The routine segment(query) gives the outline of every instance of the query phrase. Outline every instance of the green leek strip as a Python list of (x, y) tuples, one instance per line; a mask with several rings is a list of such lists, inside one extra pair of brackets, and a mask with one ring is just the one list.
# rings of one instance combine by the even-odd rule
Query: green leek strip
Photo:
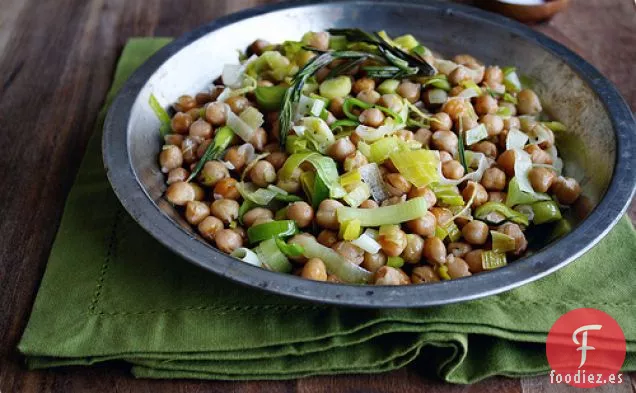
[(564, 219), (560, 219), (562, 220), (557, 221), (554, 226), (548, 238), (548, 242), (551, 242), (566, 235), (571, 232), (572, 228), (568, 220)]
[(249, 241), (253, 244), (258, 243), (264, 240), (280, 237), (290, 236), (296, 234), (298, 231), (296, 224), (293, 220), (281, 220), (279, 221), (273, 221), (260, 224), (248, 228), (247, 233)]
[(488, 138), (488, 132), (484, 124), (479, 124), (479, 125), (465, 132), (466, 146), (470, 146), (484, 139)]
[(259, 108), (261, 108), (270, 111), (274, 111), (279, 109), (281, 105), (286, 92), (289, 87), (283, 86), (278, 85), (276, 86), (260, 86), (256, 88), (254, 92)]
[(317, 174), (321, 179), (330, 192), (330, 197), (336, 199), (342, 198), (347, 193), (339, 183), (338, 169), (334, 160), (329, 157), (313, 152), (301, 153), (292, 154), (285, 162), (279, 173), (279, 178), (286, 179), (290, 179), (295, 169), (299, 167), (303, 162), (307, 161), (311, 163), (316, 170)]
[(287, 215), (288, 207), (290, 206), (286, 206), (282, 208), (278, 210), (277, 210), (274, 216), (274, 220), (285, 220), (287, 219)]
[(343, 281), (349, 283), (365, 283), (370, 281), (374, 274), (366, 270), (349, 261), (332, 249), (324, 246), (317, 242), (313, 237), (305, 236), (299, 236), (294, 238), (293, 242), (305, 248), (303, 254), (306, 258), (320, 258), (325, 264), (329, 273), (333, 274)]
[(544, 125), (554, 132), (562, 132), (567, 131), (567, 127), (562, 123), (557, 121), (551, 121), (547, 122), (542, 122), (543, 126)]
[(291, 135), (287, 137), (285, 151), (289, 154), (293, 154), (307, 152), (311, 151), (307, 146), (308, 142), (306, 138), (300, 137), (295, 135)]
[(342, 129), (344, 127), (357, 127), (360, 123), (356, 120), (346, 119), (342, 119), (336, 121), (331, 124), (330, 128), (334, 131), (338, 128)]
[(503, 96), (503, 100), (505, 101), (516, 105), (518, 102), (517, 98), (506, 92)]
[(292, 265), (291, 264), (285, 255), (279, 248), (274, 238), (268, 239), (262, 242), (252, 250), (256, 253), (264, 267), (272, 271), (284, 273), (290, 273), (292, 269)]
[(451, 278), (449, 274), (448, 273), (448, 267), (445, 265), (441, 265), (437, 268), (437, 272), (441, 279), (444, 280), (451, 280)]
[(220, 158), (223, 153), (234, 137), (234, 133), (231, 128), (224, 126), (217, 130), (213, 142), (208, 145), (203, 155), (199, 160), (194, 169), (187, 180), (188, 182), (195, 178), (201, 170), (206, 162)]
[(400, 83), (401, 82), (395, 79), (386, 79), (378, 86), (376, 90), (381, 94), (390, 94), (395, 93)]
[(362, 228), (359, 220), (355, 219), (354, 220), (348, 221), (342, 224), (339, 229), (339, 237), (346, 241), (351, 241), (356, 239), (360, 236), (362, 232)]
[(521, 204), (530, 204), (538, 201), (550, 199), (549, 195), (544, 193), (534, 192), (533, 194), (525, 192), (520, 189), (519, 183), (517, 177), (513, 177), (509, 182), (508, 189), (505, 202), (506, 206), (511, 207)]
[(263, 265), (256, 253), (251, 250), (247, 248), (242, 247), (233, 251), (230, 256), (234, 257), (252, 265), (260, 267)]
[(171, 129), (171, 119), (169, 115), (165, 109), (160, 105), (154, 94), (150, 94), (149, 100), (149, 104), (152, 109), (159, 120), (161, 124), (160, 129), (160, 133), (162, 138), (169, 134)]
[(339, 51), (344, 50), (347, 48), (348, 40), (343, 36), (332, 35), (330, 38), (329, 45), (329, 49), (335, 50)]
[(283, 239), (279, 238), (275, 238), (276, 243), (278, 247), (282, 253), (289, 257), (297, 257), (302, 256), (304, 251), (303, 247), (297, 244), (292, 244), (286, 243)]
[(358, 121), (358, 116), (352, 113), (352, 108), (357, 107), (363, 109), (375, 108), (394, 118), (397, 123), (400, 124), (404, 123), (404, 120), (401, 115), (390, 109), (379, 105), (375, 105), (369, 104), (363, 101), (356, 98), (348, 98), (344, 100), (342, 108), (344, 113), (347, 118), (354, 121)]
[(403, 177), (417, 187), (423, 187), (435, 182), (439, 181), (439, 175), (437, 168), (439, 165), (439, 156), (434, 151), (430, 150), (420, 149), (421, 150), (401, 151), (395, 151), (390, 154), (391, 161)]
[(442, 195), (437, 198), (437, 199), (440, 204), (440, 206), (448, 207), (455, 206), (464, 206), (464, 201), (462, 196), (460, 195)]
[(312, 205), (315, 210), (317, 210), (319, 205), (323, 200), (328, 199), (330, 195), (330, 191), (323, 181), (320, 176), (315, 176), (313, 190), (313, 196), (311, 199)]
[(506, 254), (502, 253), (498, 253), (493, 251), (484, 251), (482, 254), (482, 266), (484, 270), (491, 270), (499, 268), (507, 265)]
[(492, 244), (492, 250), (497, 253), (504, 253), (514, 251), (516, 247), (514, 238), (503, 233), (497, 231), (491, 230)]
[(421, 46), (417, 40), (410, 34), (408, 34), (397, 37), (393, 42), (397, 45), (402, 49), (408, 51), (412, 51), (416, 48)]
[(346, 207), (341, 207), (337, 209), (337, 219), (341, 223), (359, 218), (362, 227), (375, 227), (383, 225), (398, 224), (421, 217), (427, 212), (428, 208), (426, 200), (422, 197), (417, 197), (400, 204), (370, 209), (365, 209)]
[(448, 234), (449, 240), (452, 242), (457, 242), (461, 237), (462, 236), (461, 232), (456, 224), (452, 221), (451, 221), (447, 224), (446, 224), (445, 228)]
[(393, 152), (404, 150), (402, 149), (403, 143), (401, 139), (395, 136), (386, 138), (382, 138), (372, 143), (369, 148), (369, 155), (368, 157), (371, 162), (377, 163), (381, 163), (387, 159)]
[(263, 206), (267, 205), (274, 199), (285, 202), (293, 202), (303, 200), (300, 197), (286, 193), (273, 187), (263, 188), (258, 188), (252, 183), (238, 182), (236, 187), (243, 199), (251, 201), (253, 204)]
[(538, 225), (552, 222), (556, 221), (561, 220), (562, 216), (558, 204), (553, 201), (542, 201), (531, 204), (531, 206), (534, 213), (533, 223)]
[(462, 117), (459, 118), (458, 142), (458, 150), (459, 160), (466, 174), (470, 171), (468, 171), (468, 166), (466, 161), (465, 152), (464, 138), (463, 131)]
[(391, 256), (387, 258), (387, 261), (386, 265), (390, 267), (396, 268), (400, 268), (405, 265), (403, 264), (405, 263), (404, 259), (398, 256)]
[(370, 188), (366, 183), (361, 182), (355, 186), (348, 194), (343, 197), (343, 199), (349, 206), (354, 207), (358, 207), (363, 202), (371, 197), (371, 193)]
[(444, 240), (448, 236), (448, 232), (444, 227), (440, 226), (436, 226), (435, 231), (435, 237), (439, 238), (440, 240)]
[(507, 220), (521, 225), (528, 226), (529, 224), (528, 218), (523, 214), (513, 210), (509, 207), (499, 202), (487, 202), (477, 208), (474, 212), (474, 218), (481, 220), (485, 220), (487, 216), (491, 213), (497, 213), (503, 216)]

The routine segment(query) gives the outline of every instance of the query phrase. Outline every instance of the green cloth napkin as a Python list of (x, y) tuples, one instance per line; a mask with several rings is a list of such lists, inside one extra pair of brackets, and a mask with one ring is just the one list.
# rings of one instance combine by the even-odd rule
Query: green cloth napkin
[[(633, 227), (625, 217), (597, 247), (573, 264), (537, 282), (498, 296), (461, 304), (425, 309), (370, 310), (332, 307), (272, 295), (229, 282), (180, 259), (149, 236), (126, 214), (111, 190), (104, 171), (100, 151), (101, 132), (95, 132), (67, 202), (65, 212), (29, 322), (18, 348), (32, 369), (66, 365), (88, 365), (116, 358), (131, 363), (134, 376), (157, 378), (260, 379), (286, 379), (318, 374), (373, 373), (399, 368), (416, 360), (415, 367), (434, 372), (448, 382), (468, 384), (492, 375), (522, 376), (548, 372), (544, 346), (547, 332), (559, 315), (578, 307), (595, 307), (612, 315), (624, 329), (628, 352), (623, 369), (636, 371), (636, 302), (633, 295), (636, 278), (636, 238)], [(129, 74), (169, 39), (140, 38), (131, 40), (123, 51), (106, 107)]]

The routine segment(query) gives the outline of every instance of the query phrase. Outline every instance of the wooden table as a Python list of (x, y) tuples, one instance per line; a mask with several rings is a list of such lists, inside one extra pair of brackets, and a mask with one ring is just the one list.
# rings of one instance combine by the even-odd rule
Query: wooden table
[[(472, 386), (452, 386), (424, 378), (412, 368), (379, 375), (320, 377), (278, 382), (218, 382), (134, 380), (121, 363), (88, 368), (68, 368), (51, 371), (26, 371), (15, 348), (26, 323), (62, 213), (65, 199), (72, 184), (98, 112), (110, 83), (118, 56), (127, 38), (135, 36), (177, 36), (219, 16), (269, 1), (249, 0), (141, 0), (0, 0), (0, 180), (0, 364), (0, 391), (4, 393), (25, 392), (252, 392), (264, 390), (274, 392), (355, 392), (488, 391), (537, 392), (555, 388), (545, 383), (545, 377), (520, 380), (494, 378)], [(636, 110), (636, 8), (633, 0), (574, 0), (569, 9), (538, 29), (573, 49), (597, 67), (616, 84), (632, 108)], [(636, 373), (632, 373), (621, 391), (636, 391)], [(632, 218), (636, 211), (632, 205)]]

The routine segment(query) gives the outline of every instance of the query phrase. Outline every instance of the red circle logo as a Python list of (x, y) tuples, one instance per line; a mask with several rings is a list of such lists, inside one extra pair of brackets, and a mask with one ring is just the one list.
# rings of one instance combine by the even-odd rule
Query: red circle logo
[(552, 370), (550, 374), (550, 382), (559, 384), (564, 383), (576, 387), (590, 388), (608, 384), (622, 383), (622, 375), (618, 373), (624, 361), (626, 354), (626, 341), (622, 330), (618, 323), (607, 313), (593, 308), (579, 308), (566, 313), (557, 320), (549, 331), (546, 344), (547, 359)]

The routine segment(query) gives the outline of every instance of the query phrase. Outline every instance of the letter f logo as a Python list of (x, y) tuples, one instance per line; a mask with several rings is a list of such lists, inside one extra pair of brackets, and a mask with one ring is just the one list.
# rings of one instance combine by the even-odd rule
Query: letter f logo
[[(581, 368), (585, 364), (586, 360), (586, 354), (588, 350), (595, 350), (596, 348), (587, 345), (588, 330), (601, 330), (602, 325), (586, 325), (580, 327), (573, 332), (572, 339), (574, 343), (581, 346), (577, 348), (577, 351), (581, 351), (581, 362), (578, 368)], [(582, 338), (581, 342), (578, 341), (577, 336), (582, 331)]]

